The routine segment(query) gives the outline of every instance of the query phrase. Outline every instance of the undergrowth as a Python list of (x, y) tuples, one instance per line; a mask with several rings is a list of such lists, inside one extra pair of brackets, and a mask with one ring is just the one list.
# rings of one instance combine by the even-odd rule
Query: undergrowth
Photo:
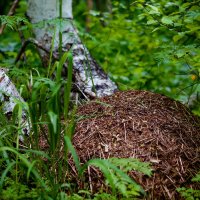
[[(50, 57), (48, 72), (45, 73), (36, 68), (26, 69), (30, 67), (23, 63), (19, 66), (14, 64), (13, 60), (0, 64), (4, 67), (11, 66), (11, 74), (18, 84), (20, 89), (20, 92), (27, 101), (25, 104), (18, 104), (14, 110), (13, 115), (9, 121), (0, 111), (0, 195), (0, 199), (5, 200), (30, 199), (51, 200), (63, 200), (68, 199), (72, 200), (91, 199), (97, 200), (132, 199), (145, 195), (145, 190), (126, 174), (131, 170), (135, 170), (146, 175), (151, 176), (151, 170), (150, 165), (131, 158), (125, 159), (112, 158), (105, 160), (97, 159), (93, 159), (82, 165), (79, 160), (71, 141), (76, 123), (75, 113), (76, 111), (76, 105), (70, 105), (70, 94), (72, 83), (72, 53), (68, 52), (60, 56), (60, 62), (52, 63), (52, 57)], [(110, 189), (110, 193), (100, 191), (94, 194), (89, 190), (89, 184), (83, 181), (88, 166), (93, 166), (99, 169), (103, 173), (106, 183)], [(23, 30), (31, 26), (27, 20), (23, 17), (17, 16), (10, 17), (4, 16), (0, 16), (0, 20), (1, 24), (5, 24), (12, 29), (16, 29), (20, 27)], [(30, 118), (32, 128), (29, 137), (25, 138), (23, 144), (19, 139), (22, 134), (22, 127), (18, 126), (20, 118), (18, 114), (20, 109), (24, 109)], [(72, 156), (78, 175), (79, 180), (84, 182), (84, 187), (80, 189), (78, 184), (72, 181), (70, 177), (71, 169), (68, 163), (69, 156)], [(194, 200), (200, 193), (199, 191), (185, 188), (179, 188), (178, 190), (184, 198)], [(61, 77), (61, 73), (63, 65), (67, 60), (68, 66), (68, 74), (67, 81)], [(132, 85), (136, 84), (136, 79), (143, 81), (143, 69), (137, 73), (142, 74), (134, 80), (128, 80)], [(41, 137), (47, 141), (48, 147), (44, 150), (41, 149), (40, 142)], [(127, 51), (124, 51), (126, 58), (122, 56), (121, 63), (128, 65), (133, 61), (127, 61)], [(33, 59), (36, 64), (32, 49), (25, 52), (29, 55), (27, 59)], [(122, 83), (127, 82), (121, 80), (123, 72), (119, 71), (116, 76)], [(111, 43), (105, 43), (109, 46), (104, 53), (109, 55), (108, 52)], [(200, 181), (199, 174), (192, 181)], [(49, 78), (53, 74), (57, 74), (53, 80)], [(130, 49), (135, 46), (135, 41), (132, 41), (133, 45), (128, 48)], [(116, 58), (116, 56), (109, 56), (114, 58), (115, 62), (119, 62)], [(158, 83), (164, 76), (159, 76)], [(144, 84), (149, 85), (145, 78)], [(124, 48), (124, 44), (122, 40), (121, 46)], [(156, 80), (150, 76), (149, 80)], [(27, 26), (21, 26), (21, 22)], [(114, 13), (118, 18), (121, 16)], [(101, 52), (99, 55), (105, 56)], [(105, 29), (106, 37), (108, 35)], [(140, 63), (134, 63), (139, 66)], [(127, 77), (131, 78), (132, 74)], [(10, 54), (14, 54), (14, 50)], [(153, 71), (157, 74), (157, 70)], [(166, 18), (163, 23), (166, 23)], [(130, 68), (131, 73), (133, 68)], [(117, 57), (121, 58), (119, 54)]]
[[(76, 106), (63, 116), (63, 110), (69, 108), (69, 101), (70, 83), (57, 77), (54, 81), (48, 78), (42, 77), (34, 77), (33, 82), (32, 89), (30, 93), (30, 99), (27, 104), (26, 111), (30, 118), (32, 126), (32, 130), (29, 137), (25, 138), (23, 144), (19, 140), (21, 133), (21, 128), (17, 126), (16, 121), (19, 116), (14, 120), (8, 120), (5, 116), (1, 114), (0, 160), (1, 165), (0, 169), (1, 173), (0, 186), (0, 195), (2, 200), (13, 199), (116, 199), (120, 196), (122, 198), (132, 198), (145, 194), (144, 190), (133, 180), (127, 174), (128, 171), (135, 170), (150, 176), (152, 172), (148, 163), (142, 163), (135, 159), (120, 159), (114, 158), (106, 160), (96, 159), (90, 160), (82, 166), (71, 141), (75, 125), (75, 114)], [(89, 189), (88, 184), (84, 183), (87, 186), (78, 190), (78, 185), (70, 180), (70, 168), (68, 164), (68, 159), (70, 155), (72, 156), (79, 176), (79, 180), (82, 181), (88, 166), (94, 166), (100, 169), (104, 176), (106, 184), (110, 187), (111, 194), (100, 192), (97, 194), (92, 194)], [(45, 138), (49, 147), (42, 151), (39, 145), (41, 137)], [(61, 105), (61, 88), (65, 87), (64, 96), (65, 103)], [(64, 55), (68, 61), (68, 67), (72, 62), (72, 58), (69, 51), (68, 56)], [(17, 115), (20, 104), (14, 110), (13, 116)], [(58, 69), (60, 65), (58, 65), (57, 72), (58, 77)]]
[[(0, 169), (1, 173), (0, 182), (0, 195), (2, 200), (29, 199), (54, 199), (62, 200), (67, 199), (128, 199), (146, 195), (145, 191), (131, 178), (127, 174), (128, 171), (135, 170), (149, 176), (152, 174), (149, 163), (143, 163), (138, 160), (129, 158), (125, 159), (112, 158), (107, 160), (93, 159), (82, 165), (71, 142), (76, 122), (76, 105), (70, 104), (70, 98), (72, 75), (72, 53), (68, 52), (62, 55), (60, 61), (51, 65), (47, 75), (43, 75), (38, 71), (35, 76), (33, 73), (29, 78), (30, 80), (21, 87), (21, 93), (29, 89), (26, 103), (17, 104), (13, 112), (12, 118), (8, 120), (0, 111), (0, 121), (1, 125), (0, 130)], [(105, 184), (111, 189), (108, 193), (100, 191), (94, 195), (89, 188), (89, 183), (83, 181), (85, 176), (87, 176), (85, 172), (89, 166), (93, 166), (99, 169), (103, 173), (105, 180)], [(22, 127), (19, 126), (20, 117), (19, 110), (24, 110), (30, 118), (31, 126), (31, 132), (28, 137), (22, 136)], [(71, 169), (68, 163), (69, 156), (72, 156), (78, 175), (79, 182), (83, 182), (84, 187), (79, 187), (79, 185), (72, 180), (71, 173)], [(69, 71), (67, 81), (61, 77), (62, 66), (67, 61)], [(47, 141), (48, 148), (41, 150), (40, 137)], [(50, 72), (56, 74), (54, 79), (48, 78)], [(23, 137), (24, 142), (19, 141)]]
[[(177, 190), (181, 195), (184, 199), (189, 200), (195, 200), (200, 198), (200, 190), (196, 190), (191, 188), (180, 187), (182, 188), (178, 188)], [(199, 182), (200, 184), (200, 172), (193, 178), (192, 179), (193, 182)]]

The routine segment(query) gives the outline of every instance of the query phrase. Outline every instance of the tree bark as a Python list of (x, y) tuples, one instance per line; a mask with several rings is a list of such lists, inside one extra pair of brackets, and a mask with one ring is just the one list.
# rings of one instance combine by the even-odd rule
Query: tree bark
[[(56, 23), (61, 22), (56, 20), (59, 16), (59, 3), (55, 0), (28, 0), (28, 11), (27, 13), (33, 25), (34, 24), (40, 24), (34, 27), (35, 42), (39, 48), (40, 55), (44, 63), (48, 63), (50, 51), (51, 51), (52, 42), (54, 43), (53, 48), (53, 52), (54, 58), (59, 58), (59, 32), (62, 32), (62, 52), (72, 50), (73, 54), (73, 61), (74, 85), (76, 85), (80, 92), (85, 96), (90, 98), (99, 97), (112, 94), (118, 88), (104, 72), (97, 63), (92, 57), (86, 47), (82, 43), (79, 37), (76, 29), (73, 24), (72, 7), (72, 0), (67, 0), (63, 1), (62, 11), (62, 15), (63, 19), (60, 28), (55, 31)], [(12, 115), (13, 110), (17, 103), (16, 100), (23, 103), (24, 101), (18, 92), (15, 86), (11, 81), (7, 75), (5, 70), (0, 68), (0, 103), (1, 101), (3, 111), (8, 117)], [(24, 110), (23, 109), (22, 114), (21, 126), (23, 134), (29, 134), (30, 128), (29, 119)], [(64, 66), (67, 72), (67, 63), (66, 62)]]
[(87, 0), (87, 13), (88, 11), (86, 18), (86, 29), (88, 33), (90, 30), (90, 25), (91, 21), (89, 12), (91, 12), (89, 11), (93, 9), (93, 0)]
[[(72, 5), (72, 0), (67, 0), (63, 1), (62, 10), (62, 15), (63, 19), (59, 30), (57, 29), (55, 33), (55, 25), (52, 24), (59, 18), (59, 2), (55, 0), (29, 0), (27, 14), (33, 24), (43, 23), (43, 25), (39, 27), (35, 26), (34, 30), (35, 37), (38, 42), (42, 44), (45, 48), (50, 50), (53, 42), (54, 42), (53, 49), (53, 54), (59, 54), (59, 32), (63, 33), (62, 34), (62, 52), (68, 51), (71, 49), (73, 53), (73, 63), (74, 85), (90, 98), (99, 97), (107, 95), (113, 94), (117, 87), (115, 83), (109, 78), (92, 57), (86, 47), (82, 43), (79, 37), (76, 29), (73, 24)], [(44, 63), (47, 63), (49, 59), (49, 55), (45, 52), (41, 50), (39, 50), (42, 59)]]
[[(4, 113), (8, 118), (11, 116), (15, 106), (16, 106), (17, 102), (18, 101), (23, 103), (24, 101), (16, 89), (15, 85), (14, 85), (6, 74), (5, 71), (6, 73), (5, 69), (0, 68), (0, 102), (3, 104), (2, 107)], [(22, 113), (20, 125), (22, 128), (22, 133), (25, 135), (29, 134), (30, 130), (29, 120), (28, 119), (26, 114), (24, 110), (22, 110)], [(23, 138), (24, 137), (20, 136), (20, 139), (23, 140)], [(19, 118), (18, 120), (20, 120)]]

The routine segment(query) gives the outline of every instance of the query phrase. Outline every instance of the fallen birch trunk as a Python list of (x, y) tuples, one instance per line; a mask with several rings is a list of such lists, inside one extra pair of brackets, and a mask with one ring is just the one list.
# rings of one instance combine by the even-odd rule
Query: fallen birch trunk
[[(100, 67), (97, 63), (92, 57), (87, 49), (82, 43), (79, 37), (76, 29), (73, 24), (72, 5), (72, 0), (67, 0), (63, 1), (62, 10), (62, 20), (56, 21), (60, 23), (60, 27), (56, 31), (55, 27), (58, 25), (51, 23), (54, 21), (55, 23), (57, 18), (59, 18), (59, 8), (58, 1), (54, 0), (49, 0), (48, 2), (45, 0), (28, 0), (28, 9), (27, 13), (29, 17), (32, 24), (36, 24), (40, 23), (39, 27), (33, 25), (34, 29), (33, 29), (35, 36), (34, 44), (36, 44), (38, 48), (41, 58), (44, 63), (48, 64), (50, 56), (51, 47), (53, 51), (52, 53), (54, 58), (59, 59), (59, 36), (62, 32), (62, 53), (71, 50), (73, 54), (73, 83), (77, 90), (81, 93), (86, 97), (92, 98), (96, 97), (100, 97), (112, 94), (117, 90), (117, 86)], [(24, 102), (23, 98), (21, 97), (16, 88), (7, 75), (4, 69), (0, 69), (0, 100), (3, 105), (3, 111), (8, 118), (12, 116), (13, 110), (17, 103), (16, 100), (22, 103)], [(24, 110), (23, 109), (21, 122), (22, 128), (22, 134), (29, 134), (30, 130), (29, 120)], [(64, 63), (64, 69), (67, 74), (67, 63)], [(41, 28), (41, 22), (43, 25)]]
[[(18, 100), (21, 103), (25, 102), (18, 92), (15, 86), (6, 74), (6, 69), (4, 69), (0, 68), (0, 101), (2, 105), (2, 109), (4, 114), (6, 115), (8, 119), (12, 116), (15, 105), (16, 106)], [(30, 127), (28, 118), (25, 111), (22, 108), (22, 114), (21, 119), (18, 119), (20, 124), (19, 124), (22, 129), (22, 134), (24, 135), (28, 135), (30, 132)], [(23, 136), (21, 136), (20, 135), (20, 139), (23, 140)]]

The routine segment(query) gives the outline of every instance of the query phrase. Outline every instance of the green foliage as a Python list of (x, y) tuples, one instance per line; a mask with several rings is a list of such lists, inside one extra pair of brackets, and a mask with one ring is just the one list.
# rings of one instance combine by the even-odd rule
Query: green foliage
[(132, 158), (126, 159), (122, 158), (120, 159), (114, 158), (110, 158), (109, 161), (116, 166), (117, 166), (123, 171), (127, 173), (128, 172), (132, 170), (136, 170), (136, 171), (144, 174), (150, 176), (152, 175), (152, 171), (150, 167), (150, 164), (148, 163), (142, 162), (137, 159)]
[[(26, 8), (26, 0), (21, 0), (15, 16), (0, 16), (0, 23), (7, 25), (4, 34), (0, 36), (0, 65), (10, 69), (9, 74), (18, 87), (20, 92), (28, 103), (26, 108), (31, 118), (33, 132), (26, 142), (30, 145), (20, 147), (19, 134), (21, 128), (17, 120), (20, 120), (21, 107), (16, 108), (12, 120), (8, 120), (0, 111), (0, 194), (0, 199), (55, 199), (61, 200), (70, 199), (93, 199), (97, 200), (104, 199), (132, 199), (144, 193), (143, 189), (126, 174), (131, 170), (150, 176), (151, 170), (148, 163), (143, 163), (135, 159), (123, 159), (111, 158), (107, 160), (93, 159), (82, 166), (71, 142), (75, 125), (75, 108), (70, 111), (69, 104), (72, 76), (72, 54), (69, 52), (61, 56), (59, 62), (52, 63), (52, 49), (47, 73), (42, 67), (37, 53), (34, 46), (29, 46), (19, 64), (13, 64), (21, 46), (21, 41), (16, 31), (22, 32), (26, 40), (32, 35), (28, 32), (32, 27), (24, 16)], [(78, 25), (83, 40), (94, 56), (102, 65), (104, 69), (118, 84), (121, 90), (130, 88), (150, 90), (163, 93), (177, 99), (186, 101), (193, 94), (199, 91), (200, 72), (199, 31), (200, 12), (199, 1), (179, 1), (171, 2), (164, 0), (157, 2), (152, 0), (146, 1), (112, 1), (112, 9), (101, 8), (95, 3), (97, 10), (86, 11), (87, 7), (84, 0), (74, 3), (75, 16), (79, 18)], [(78, 185), (68, 178), (71, 172), (68, 163), (69, 152), (70, 152), (80, 177), (81, 182), (84, 178), (84, 171), (90, 166), (96, 167), (102, 171), (106, 184), (111, 188), (112, 194), (101, 192), (92, 195), (87, 186), (83, 190), (77, 191)], [(181, 188), (177, 190), (187, 199), (199, 198), (199, 190)], [(55, 19), (46, 22), (52, 24), (54, 34), (56, 26), (59, 30), (69, 21), (65, 20)], [(69, 66), (68, 81), (62, 80), (61, 75), (62, 68), (67, 59)], [(41, 133), (50, 147), (42, 151), (39, 145)], [(86, 27), (89, 32), (85, 32), (85, 20), (88, 16), (90, 20)], [(55, 81), (49, 78), (52, 74), (56, 74)], [(199, 182), (199, 174), (192, 179)], [(197, 104), (195, 112), (200, 115)], [(33, 25), (39, 28), (41, 23)], [(64, 95), (62, 95), (62, 87), (64, 87)], [(52, 43), (55, 38), (55, 33)]]
[(183, 199), (190, 200), (195, 200), (200, 198), (200, 190), (195, 190), (190, 188), (190, 189), (182, 187), (182, 188), (177, 189), (177, 190), (181, 195), (181, 196), (185, 198)]
[[(181, 195), (183, 197), (187, 200), (192, 200), (199, 199), (200, 197), (200, 190), (196, 190), (191, 188), (180, 187), (182, 188), (178, 188), (177, 190)], [(199, 182), (200, 184), (200, 173), (199, 173), (194, 177), (192, 179), (193, 182)]]
[[(94, 159), (92, 159), (85, 164), (81, 170), (81, 175), (87, 167), (91, 165), (99, 168), (100, 170), (103, 174), (105, 178), (107, 183), (111, 188), (114, 195), (120, 194), (125, 197), (133, 198), (134, 197), (139, 196), (142, 194), (144, 195), (145, 193), (143, 189), (136, 183), (125, 173), (113, 164), (108, 160)], [(124, 165), (127, 163), (131, 163), (131, 160), (127, 159), (124, 159), (122, 162), (124, 161)], [(144, 169), (143, 167), (143, 170), (150, 170), (148, 169)], [(135, 168), (131, 168), (132, 171)]]
[(82, 166), (81, 166), (77, 155), (73, 146), (70, 141), (69, 137), (65, 135), (65, 140), (67, 148), (71, 153), (77, 170), (79, 175), (79, 176), (83, 176), (84, 173), (86, 169), (90, 166), (94, 166), (100, 169), (100, 170), (103, 174), (108, 185), (112, 190), (112, 194), (115, 196), (120, 195), (129, 198), (139, 196), (142, 194), (144, 195), (145, 193), (141, 186), (140, 186), (130, 178), (127, 174), (128, 171), (134, 170), (142, 173), (149, 176), (151, 175), (151, 169), (149, 163), (143, 163), (136, 159), (128, 158), (118, 159), (120, 158), (112, 158), (104, 160), (105, 159), (94, 159), (90, 160)]
[(16, 184), (16, 182), (10, 178), (6, 178), (5, 183), (5, 190), (1, 191), (0, 194), (2, 200), (13, 200), (32, 199), (36, 199), (38, 196), (36, 191), (33, 187), (33, 189), (28, 188), (28, 186), (24, 184), (20, 183)]
[[(25, 149), (19, 145), (19, 137), (15, 137), (16, 147), (11, 146), (14, 140), (12, 133), (7, 125), (8, 121), (2, 114), (2, 118), (5, 122), (1, 128), (3, 133), (0, 139), (0, 160), (1, 164), (0, 171), (2, 171), (0, 186), (0, 191), (5, 199), (24, 199), (28, 198), (33, 199), (68, 199), (67, 192), (69, 195), (69, 199), (101, 199), (105, 196), (115, 199), (119, 196), (129, 198), (145, 194), (142, 188), (125, 173), (131, 170), (136, 170), (146, 174), (150, 174), (150, 170), (148, 164), (144, 164), (134, 159), (125, 159), (121, 160), (115, 159), (106, 160), (96, 159), (88, 161), (85, 165), (81, 166), (79, 159), (71, 142), (71, 138), (73, 134), (75, 122), (75, 109), (69, 110), (65, 113), (67, 119), (62, 122), (63, 114), (63, 109), (69, 108), (69, 102), (71, 87), (71, 79), (72, 73), (67, 74), (69, 77), (67, 82), (61, 78), (62, 65), (67, 60), (72, 70), (72, 57), (71, 53), (66, 53), (54, 67), (50, 67), (50, 71), (53, 70), (56, 75), (54, 80), (44, 77), (37, 71), (29, 77), (30, 81), (26, 82), (21, 90), (22, 94), (25, 89), (28, 91), (27, 98), (27, 103), (25, 107), (30, 117), (33, 131), (29, 138), (24, 142), (28, 144)], [(73, 157), (76, 168), (80, 175), (80, 181), (83, 181), (84, 172), (87, 167), (92, 165), (100, 169), (104, 175), (106, 182), (112, 191), (112, 194), (100, 193), (93, 196), (88, 190), (88, 186), (86, 186), (84, 191), (75, 194), (77, 185), (67, 178), (70, 171), (68, 163), (69, 151)], [(44, 151), (41, 150), (39, 144), (41, 135), (47, 141), (49, 148)], [(13, 116), (16, 116), (17, 122), (20, 121), (22, 108), (21, 105), (17, 105)], [(19, 123), (15, 126), (16, 120), (13, 120), (10, 126), (13, 126), (16, 133), (20, 130)], [(61, 96), (64, 96), (64, 107), (61, 101)], [(66, 85), (63, 95), (62, 94), (62, 88)], [(119, 170), (118, 165), (124, 167)], [(61, 142), (64, 138), (65, 143)], [(15, 191), (14, 195), (11, 194)], [(13, 180), (7, 182), (7, 180)]]
[[(67, 83), (60, 78), (59, 72), (56, 74), (55, 81), (42, 77), (32, 77), (31, 87), (28, 104), (26, 104), (26, 108), (31, 118), (33, 131), (27, 141), (25, 138), (25, 143), (29, 143), (25, 149), (20, 147), (19, 142), (19, 137), (13, 137), (13, 134), (7, 125), (8, 121), (2, 114), (2, 122), (6, 121), (1, 128), (2, 136), (0, 139), (0, 161), (1, 165), (0, 170), (2, 173), (0, 183), (0, 191), (4, 199), (24, 199), (28, 198), (33, 199), (37, 198), (48, 199), (64, 199), (68, 198), (66, 192), (70, 194), (69, 198), (74, 199), (78, 199), (93, 198), (93, 194), (86, 194), (89, 188), (85, 187), (85, 193), (73, 194), (77, 190), (73, 189), (75, 184), (68, 179), (66, 174), (70, 174), (70, 170), (68, 166), (68, 155), (71, 153), (77, 170), (80, 176), (80, 181), (83, 180), (84, 172), (90, 165), (94, 166), (100, 169), (105, 177), (105, 181), (112, 190), (112, 195), (101, 193), (95, 195), (93, 199), (100, 199), (104, 196), (111, 196), (114, 200), (119, 196), (129, 198), (145, 194), (142, 188), (125, 173), (131, 170), (135, 170), (150, 175), (151, 171), (149, 165), (134, 159), (119, 159), (115, 158), (107, 160), (95, 159), (89, 161), (82, 166), (71, 142), (71, 138), (73, 134), (75, 119), (75, 113), (73, 110), (67, 114), (68, 117), (66, 122), (62, 122), (63, 107), (60, 100), (61, 92), (61, 86)], [(41, 134), (47, 140), (49, 147), (45, 152), (40, 149), (39, 142), (39, 138)], [(15, 125), (16, 120), (13, 120), (10, 126), (13, 126), (16, 133), (20, 130), (19, 124)], [(20, 107), (17, 105), (15, 110), (17, 118), (20, 121)], [(15, 139), (16, 147), (11, 146)], [(46, 125), (49, 131), (44, 131)], [(63, 136), (65, 142), (62, 146)], [(70, 93), (69, 89), (64, 92)], [(54, 69), (58, 72), (60, 69)], [(66, 59), (71, 58), (70, 55)], [(14, 195), (11, 194), (15, 191)], [(118, 167), (120, 165), (121, 169)]]
[[(89, 32), (87, 32), (81, 27), (82, 37), (83, 41), (90, 50), (95, 58), (100, 62), (104, 69), (117, 83), (122, 90), (131, 89), (140, 89), (149, 90), (163, 94), (187, 103), (191, 96), (200, 91), (199, 80), (200, 65), (199, 34), (199, 23), (200, 19), (199, 15), (200, 11), (199, 1), (175, 1), (171, 2), (164, 0), (158, 2), (153, 0), (145, 1), (134, 1), (129, 3), (122, 1), (112, 1), (112, 12), (101, 12), (96, 10), (86, 13), (90, 20), (88, 25)], [(199, 103), (196, 103), (195, 113), (199, 115)]]
[[(63, 146), (57, 146), (51, 143), (56, 140), (53, 138), (49, 138), (50, 142), (50, 151), (46, 153), (40, 150), (34, 150), (33, 148), (38, 138), (32, 138), (30, 142), (31, 149), (22, 149), (18, 147), (11, 147), (13, 144), (5, 143), (10, 146), (4, 146), (4, 136), (0, 141), (1, 146), (0, 149), (0, 161), (2, 165), (0, 169), (2, 172), (0, 183), (0, 192), (2, 196), (2, 199), (36, 199), (40, 198), (45, 199), (67, 199), (66, 191), (70, 192), (69, 199), (88, 199), (83, 196), (89, 196), (88, 200), (93, 198), (91, 194), (85, 190), (84, 195), (82, 191), (78, 194), (73, 194), (73, 190), (70, 189), (72, 184), (65, 176), (63, 178), (62, 174), (70, 173), (70, 171), (67, 167), (68, 156), (60, 155), (60, 152)], [(89, 161), (81, 167), (79, 159), (71, 142), (69, 137), (67, 135), (64, 137), (65, 141), (65, 155), (67, 155), (70, 151), (74, 161), (78, 172), (81, 177), (83, 177), (84, 171), (91, 165), (100, 169), (105, 177), (105, 181), (112, 190), (112, 195), (101, 193), (95, 195), (94, 199), (102, 199), (103, 196), (115, 199), (119, 196), (129, 198), (145, 194), (142, 188), (129, 177), (126, 173), (131, 170), (135, 170), (150, 175), (151, 171), (149, 165), (150, 164), (142, 163), (135, 159), (122, 159), (112, 158), (108, 160), (94, 159)], [(51, 120), (48, 122), (57, 127), (56, 123), (61, 123), (61, 121), (55, 122), (58, 120)], [(56, 127), (53, 131), (55, 136), (57, 130)], [(41, 117), (39, 121), (36, 125), (40, 125)], [(121, 170), (116, 166), (121, 165)], [(57, 115), (53, 112), (53, 118)], [(45, 163), (45, 159), (49, 161)], [(51, 144), (53, 148), (52, 150)]]
[(10, 16), (0, 15), (0, 25), (5, 25), (13, 30), (16, 30), (18, 26), (19, 27), (22, 23), (28, 25), (29, 25), (29, 24), (28, 20), (24, 17), (20, 16)]
[(196, 176), (192, 178), (192, 181), (195, 182), (200, 182), (200, 171)]

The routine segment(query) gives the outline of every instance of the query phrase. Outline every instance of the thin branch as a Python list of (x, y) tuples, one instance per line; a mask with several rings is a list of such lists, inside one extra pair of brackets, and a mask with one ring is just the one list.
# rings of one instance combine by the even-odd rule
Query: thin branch
[[(23, 44), (16, 58), (15, 63), (16, 63), (20, 60), (21, 56), (25, 50), (27, 46), (27, 45), (32, 44), (33, 44), (44, 51), (48, 54), (50, 54), (50, 51), (43, 46), (36, 40), (32, 38), (28, 39), (23, 43)], [(55, 54), (53, 54), (54, 59), (59, 60), (59, 57)]]

